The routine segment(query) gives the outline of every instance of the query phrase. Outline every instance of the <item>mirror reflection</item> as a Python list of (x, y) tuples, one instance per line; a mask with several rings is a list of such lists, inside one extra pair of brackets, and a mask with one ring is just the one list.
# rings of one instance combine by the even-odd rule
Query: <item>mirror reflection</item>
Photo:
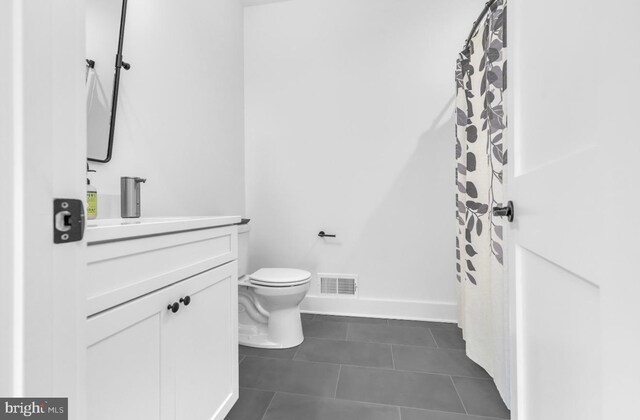
[(127, 0), (87, 0), (86, 15), (86, 47), (87, 67), (86, 78), (87, 100), (87, 160), (98, 162), (107, 162), (111, 159), (116, 123), (120, 70), (129, 68), (128, 64), (122, 62), (122, 53)]

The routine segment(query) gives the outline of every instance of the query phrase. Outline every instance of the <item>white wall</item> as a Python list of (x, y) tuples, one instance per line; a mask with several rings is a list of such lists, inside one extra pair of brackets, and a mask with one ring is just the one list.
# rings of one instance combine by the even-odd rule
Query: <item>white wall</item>
[[(191, 0), (186, 8), (183, 2), (172, 0), (138, 0), (129, 2), (123, 56), (131, 65), (131, 70), (122, 72), (115, 142), (112, 161), (105, 164), (90, 164), (97, 172), (90, 177), (99, 194), (99, 217), (119, 216), (119, 176), (137, 176), (149, 178), (142, 188), (142, 216), (244, 214), (243, 77), (243, 15), (240, 0)], [(93, 45), (88, 36), (88, 58), (107, 56), (96, 63), (96, 69), (101, 79), (107, 81), (106, 94), (110, 97), (119, 18), (116, 14), (109, 45)], [(104, 5), (114, 0), (88, 0), (89, 16), (93, 8), (112, 10)]]
[[(251, 269), (268, 266), (289, 266), (307, 269), (313, 272), (352, 273), (360, 275), (360, 295), (358, 300), (306, 298), (306, 310), (366, 315), (453, 320), (457, 317), (455, 292), (454, 141), (453, 109), (455, 61), (473, 22), (485, 3), (481, 0), (295, 0), (245, 8), (245, 106), (247, 214), (252, 218)], [(315, 235), (321, 230), (339, 235), (337, 240), (321, 240)]]

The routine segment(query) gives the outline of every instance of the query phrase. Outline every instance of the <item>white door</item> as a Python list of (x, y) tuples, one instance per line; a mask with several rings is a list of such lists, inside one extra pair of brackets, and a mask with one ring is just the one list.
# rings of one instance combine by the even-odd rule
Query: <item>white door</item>
[(636, 21), (640, 13), (640, 3), (628, 0), (598, 1), (515, 0), (508, 5), (510, 172), (507, 180), (508, 198), (515, 202), (515, 218), (509, 233), (509, 257), (513, 351), (512, 411), (514, 420), (606, 420), (638, 418), (636, 403), (640, 384), (638, 349), (640, 332), (640, 273), (634, 266), (640, 255), (637, 207), (639, 203), (637, 165), (640, 147), (637, 127), (640, 92), (640, 29)]
[(0, 330), (0, 396), (69, 396), (71, 419), (81, 419), (83, 403), (82, 370), (84, 354), (81, 339), (84, 317), (82, 280), (84, 268), (85, 242), (79, 242), (57, 245), (53, 243), (53, 198), (83, 199), (86, 195), (85, 184), (84, 40), (84, 13), (82, 0), (0, 1), (0, 54), (2, 58), (0, 69), (0, 204)]

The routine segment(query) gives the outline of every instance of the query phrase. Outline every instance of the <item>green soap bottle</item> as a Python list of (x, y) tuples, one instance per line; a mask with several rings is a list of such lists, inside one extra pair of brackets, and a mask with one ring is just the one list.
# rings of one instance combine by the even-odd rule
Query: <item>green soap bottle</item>
[(90, 181), (87, 177), (87, 219), (91, 220), (96, 219), (97, 215), (98, 199), (97, 189), (89, 183)]

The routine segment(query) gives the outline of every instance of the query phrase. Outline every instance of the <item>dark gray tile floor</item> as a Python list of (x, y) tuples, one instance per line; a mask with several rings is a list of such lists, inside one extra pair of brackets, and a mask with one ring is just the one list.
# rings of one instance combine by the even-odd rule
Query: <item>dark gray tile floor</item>
[(461, 330), (454, 324), (321, 315), (302, 314), (305, 342), (293, 349), (269, 350), (240, 347), (240, 398), (225, 420), (482, 420), (509, 419), (510, 414), (504, 405), (489, 375), (465, 355)]

